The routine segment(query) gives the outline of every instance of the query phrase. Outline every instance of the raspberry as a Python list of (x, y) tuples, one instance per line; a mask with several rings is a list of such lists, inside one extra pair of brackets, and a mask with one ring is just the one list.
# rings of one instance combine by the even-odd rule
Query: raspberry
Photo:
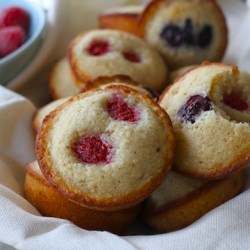
[(235, 93), (231, 93), (223, 96), (223, 103), (232, 108), (241, 111), (243, 111), (248, 109), (248, 103), (244, 100), (242, 98), (240, 94)]
[(15, 6), (11, 6), (2, 10), (0, 13), (0, 28), (6, 27), (9, 26), (20, 26), (25, 30), (27, 30), (29, 25), (30, 19), (29, 14), (23, 9), (19, 7)]
[(190, 98), (179, 110), (177, 114), (186, 122), (189, 122), (194, 123), (196, 118), (203, 112), (208, 111), (213, 109), (212, 106), (210, 99), (208, 97), (204, 97), (199, 95), (197, 95), (190, 97)]
[(108, 42), (106, 41), (101, 41), (95, 40), (93, 41), (92, 41), (90, 45), (87, 49), (88, 53), (93, 56), (101, 56), (109, 52), (110, 50), (110, 46)]
[(7, 27), (0, 29), (0, 58), (5, 56), (11, 53), (21, 46), (24, 42), (25, 34), (24, 30), (19, 26), (9, 26), (11, 27)]
[(142, 61), (141, 60), (140, 56), (136, 53), (132, 51), (127, 51), (129, 52), (123, 52), (123, 55), (125, 59), (129, 61), (134, 63), (138, 63)]
[(106, 164), (111, 162), (113, 153), (113, 148), (111, 144), (107, 141), (107, 139), (101, 136), (97, 135), (93, 135), (91, 136), (81, 137), (73, 143), (72, 148), (73, 151), (76, 155), (80, 162), (90, 164)]
[(139, 119), (139, 111), (130, 105), (125, 102), (120, 95), (116, 94), (114, 94), (112, 100), (108, 102), (107, 106), (107, 110), (109, 114), (113, 119), (121, 121), (134, 122), (138, 121)]

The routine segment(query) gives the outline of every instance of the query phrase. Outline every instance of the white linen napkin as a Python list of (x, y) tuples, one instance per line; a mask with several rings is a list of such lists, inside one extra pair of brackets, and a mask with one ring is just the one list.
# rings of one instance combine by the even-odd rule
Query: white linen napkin
[[(54, 218), (42, 217), (39, 213), (28, 201), (23, 198), (23, 185), (25, 173), (24, 164), (35, 160), (34, 147), (34, 136), (31, 126), (31, 120), (36, 108), (29, 100), (5, 88), (0, 87), (0, 214), (0, 249), (47, 250), (56, 249), (65, 250), (76, 249), (97, 250), (101, 249), (118, 250), (143, 249), (148, 250), (185, 249), (197, 249), (206, 250), (217, 249), (222, 250), (249, 249), (250, 243), (250, 170), (247, 171), (248, 182), (243, 193), (213, 210), (185, 229), (170, 233), (154, 235), (143, 235), (145, 230), (137, 225), (132, 230), (137, 236), (125, 236), (121, 237), (107, 232), (89, 231), (81, 229), (68, 221)], [(230, 43), (224, 61), (230, 63), (238, 65), (243, 69), (250, 71), (250, 12), (242, 2), (233, 0), (220, 1), (228, 19)], [(34, 88), (32, 94), (27, 90), (33, 82), (27, 82), (24, 89), (21, 84), (17, 89), (27, 96), (31, 94), (32, 99), (37, 99), (41, 93)], [(91, 9), (98, 1), (86, 0), (81, 8)], [(75, 27), (74, 33), (80, 28), (71, 21), (71, 25)], [(69, 12), (67, 17), (73, 17), (76, 13)], [(41, 62), (40, 67), (43, 67), (45, 62)], [(74, 6), (74, 11), (78, 10)], [(62, 13), (56, 15), (63, 16)], [(52, 25), (57, 26), (57, 22)], [(73, 0), (72, 4), (77, 2)]]

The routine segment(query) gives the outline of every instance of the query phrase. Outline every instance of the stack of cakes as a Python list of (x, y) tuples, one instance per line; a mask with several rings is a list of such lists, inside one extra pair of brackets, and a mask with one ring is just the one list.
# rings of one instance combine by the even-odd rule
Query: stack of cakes
[[(148, 197), (161, 183), (172, 165), (175, 143), (172, 125), (165, 111), (153, 100), (147, 95), (125, 85), (111, 84), (103, 88), (97, 88), (85, 92), (68, 99), (47, 115), (43, 121), (36, 140), (37, 163), (29, 164), (27, 168), (27, 176), (25, 184), (25, 192), (27, 199), (37, 206), (40, 211), (46, 215), (66, 218), (85, 228), (98, 230), (107, 230), (118, 233), (128, 226), (135, 217), (140, 207), (140, 202)], [(107, 215), (109, 219), (99, 221)], [(37, 167), (38, 163), (41, 173)]]
[(236, 67), (220, 63), (227, 47), (227, 25), (221, 9), (214, 0), (154, 0), (143, 6), (109, 10), (101, 14), (99, 18), (100, 29), (86, 31), (80, 34), (69, 44), (66, 57), (57, 61), (51, 70), (49, 86), (53, 101), (37, 111), (33, 121), (34, 128), (37, 133), (36, 144), (37, 161), (27, 165), (25, 188), (25, 196), (44, 215), (67, 219), (81, 227), (92, 230), (106, 230), (116, 233), (123, 233), (137, 216), (157, 232), (167, 232), (180, 229), (192, 223), (212, 209), (232, 198), (243, 189), (245, 181), (244, 169), (250, 161), (250, 91), (249, 86), (250, 76)]

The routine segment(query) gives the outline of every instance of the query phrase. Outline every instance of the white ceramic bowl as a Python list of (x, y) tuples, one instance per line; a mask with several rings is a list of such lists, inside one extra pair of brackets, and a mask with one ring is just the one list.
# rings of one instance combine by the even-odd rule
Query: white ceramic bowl
[(10, 6), (18, 6), (23, 8), (29, 13), (30, 17), (30, 25), (28, 33), (28, 37), (24, 44), (16, 50), (7, 56), (0, 59), (0, 85), (7, 85), (11, 81), (31, 63), (33, 58), (39, 49), (42, 43), (45, 36), (46, 30), (46, 20), (45, 13), (41, 6), (29, 0), (0, 0), (0, 10)]

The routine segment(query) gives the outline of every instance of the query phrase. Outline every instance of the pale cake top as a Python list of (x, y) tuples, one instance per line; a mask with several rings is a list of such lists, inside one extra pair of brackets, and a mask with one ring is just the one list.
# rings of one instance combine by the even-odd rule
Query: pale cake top
[(50, 73), (49, 86), (51, 94), (54, 99), (58, 99), (71, 96), (78, 93), (79, 92), (79, 88), (77, 83), (77, 79), (74, 77), (69, 65), (69, 64), (66, 58), (63, 58), (58, 61), (55, 64)]
[(155, 209), (159, 209), (161, 207), (178, 201), (186, 197), (206, 184), (208, 183), (204, 180), (200, 180), (184, 176), (174, 171), (169, 171), (169, 172), (165, 179), (161, 184), (150, 196), (148, 200), (148, 204), (152, 205)]
[(73, 70), (78, 78), (87, 81), (89, 81), (101, 76), (127, 75), (137, 82), (155, 90), (160, 90), (165, 87), (167, 76), (167, 66), (157, 51), (140, 38), (126, 32), (114, 30), (107, 30), (93, 30), (82, 34), (75, 38), (69, 47), (69, 59)]
[(33, 119), (33, 126), (36, 132), (38, 132), (42, 125), (42, 123), (45, 117), (52, 111), (67, 100), (70, 97), (67, 97), (59, 99), (53, 101), (49, 103), (37, 110), (37, 111)]
[[(124, 86), (115, 86), (105, 89), (94, 89), (74, 97), (50, 114), (46, 122), (44, 123), (37, 141), (37, 152), (39, 164), (45, 176), (67, 196), (83, 205), (112, 208), (128, 206), (143, 199), (154, 189), (158, 186), (166, 174), (172, 162), (174, 146), (174, 138), (171, 123), (167, 115), (156, 103), (146, 96)], [(77, 152), (95, 150), (91, 140), (101, 145), (99, 152), (94, 151), (97, 155), (95, 159), (82, 158)]]
[(190, 71), (182, 76), (162, 95), (160, 104), (169, 114), (173, 124), (177, 139), (177, 151), (174, 164), (180, 171), (189, 175), (203, 178), (213, 179), (222, 178), (243, 167), (250, 161), (250, 84), (250, 75), (244, 72), (240, 72), (237, 68), (229, 65), (215, 63), (200, 66)]

